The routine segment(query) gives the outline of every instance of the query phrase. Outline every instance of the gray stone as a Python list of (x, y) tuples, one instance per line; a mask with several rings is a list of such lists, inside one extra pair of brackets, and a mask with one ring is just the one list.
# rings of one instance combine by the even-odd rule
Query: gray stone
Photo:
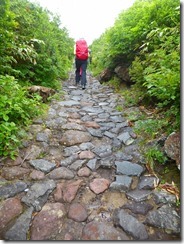
[(115, 190), (119, 190), (121, 192), (125, 192), (129, 190), (132, 182), (132, 178), (128, 176), (124, 175), (116, 175), (116, 181), (111, 183), (110, 188), (111, 189)]
[(91, 161), (90, 159), (86, 165), (87, 167), (93, 171), (95, 171), (97, 166), (97, 159), (91, 159)]
[(0, 199), (3, 199), (15, 196), (17, 194), (24, 191), (27, 187), (27, 184), (25, 182), (19, 181), (14, 183), (6, 182), (2, 185), (0, 187)]
[(134, 217), (126, 212), (126, 211), (122, 209), (117, 213), (115, 213), (115, 220), (116, 224), (117, 224), (121, 227), (122, 227), (125, 232), (129, 234), (137, 240), (147, 240), (148, 238), (148, 234), (144, 225), (140, 222)]
[(124, 132), (120, 134), (117, 138), (126, 145), (129, 145), (133, 143), (134, 141), (134, 139), (130, 136), (129, 132)]
[(133, 200), (137, 202), (139, 202), (149, 199), (151, 196), (152, 191), (146, 190), (142, 190), (134, 189), (136, 190), (132, 190), (126, 193), (127, 198)]
[(69, 168), (72, 170), (75, 170), (76, 171), (80, 169), (86, 162), (86, 160), (77, 160), (77, 161), (71, 164)]
[(113, 150), (121, 149), (122, 145), (122, 143), (116, 138), (114, 138), (112, 142), (112, 147), (115, 149)]
[(101, 113), (103, 114), (99, 114), (98, 117), (98, 118), (103, 119), (105, 119), (107, 122), (107, 120), (109, 117), (110, 116), (109, 113)]
[(49, 180), (37, 183), (36, 183), (32, 185), (27, 193), (21, 200), (23, 202), (27, 205), (29, 206), (33, 206), (34, 207), (36, 211), (40, 211), (42, 207), (45, 203), (46, 202), (49, 195), (52, 192), (56, 186), (55, 182), (52, 180)]
[(125, 154), (124, 152), (119, 151), (115, 153), (115, 156), (117, 160), (129, 161), (133, 159), (134, 158), (130, 155)]
[(69, 157), (63, 160), (62, 159), (60, 163), (61, 165), (62, 166), (66, 166), (66, 167), (70, 165), (79, 158), (79, 155), (78, 154), (74, 154)]
[(114, 123), (112, 122), (99, 122), (98, 124), (102, 127), (100, 128), (105, 127), (105, 131), (106, 129), (107, 131), (111, 129), (112, 128), (114, 128)]
[(145, 202), (133, 202), (131, 203), (132, 204), (128, 203), (122, 206), (123, 209), (128, 209), (132, 211), (130, 212), (137, 214), (146, 215), (149, 211), (153, 209), (153, 206), (152, 205)]
[(46, 133), (42, 132), (43, 133), (38, 133), (36, 137), (36, 140), (40, 142), (44, 142), (48, 143), (49, 139), (49, 137)]
[(115, 164), (117, 168), (116, 170), (117, 174), (123, 174), (131, 176), (139, 176), (144, 172), (144, 168), (141, 166), (135, 163), (132, 163), (128, 161), (124, 161), (120, 162), (121, 161), (116, 161)]
[(51, 179), (57, 180), (60, 179), (66, 179), (68, 180), (74, 178), (74, 173), (69, 169), (65, 167), (59, 167), (55, 169), (48, 174), (48, 177)]
[(99, 167), (106, 168), (111, 168), (113, 166), (114, 162), (114, 158), (111, 156), (112, 157), (101, 158), (103, 159), (99, 160)]
[(176, 202), (176, 196), (174, 194), (170, 194), (169, 192), (163, 190), (159, 190), (155, 189), (153, 192), (153, 198), (156, 204), (165, 203), (163, 204), (167, 203), (174, 204), (175, 206)]
[(111, 116), (110, 118), (112, 122), (119, 123), (124, 121), (124, 119), (120, 116)]
[(173, 233), (180, 233), (180, 221), (181, 221), (180, 217), (177, 213), (174, 208), (173, 208), (168, 205), (163, 205), (162, 207), (154, 211), (149, 212), (147, 217), (145, 221), (145, 223), (150, 225), (155, 226), (159, 228), (166, 229), (166, 231)]
[(79, 145), (79, 148), (82, 150), (90, 150), (94, 148), (95, 147), (91, 142), (87, 142), (85, 143), (81, 143), (83, 144)]
[(72, 100), (70, 100), (66, 101), (59, 102), (57, 103), (61, 106), (71, 107), (72, 106), (80, 105), (80, 102)]
[(79, 146), (73, 145), (75, 146), (72, 146), (64, 148), (64, 150), (62, 151), (64, 151), (63, 155), (64, 157), (68, 157), (72, 155), (73, 156), (72, 154), (74, 154), (80, 151), (80, 150)]
[(139, 189), (150, 190), (155, 189), (159, 182), (159, 179), (157, 177), (153, 176), (143, 176), (140, 178), (140, 182), (138, 183), (138, 187)]
[(110, 153), (108, 154), (109, 156), (112, 152), (112, 150), (111, 145), (106, 145), (102, 144), (101, 146), (98, 146), (93, 149), (93, 152), (97, 155), (101, 157), (102, 155), (102, 154), (106, 153)]
[(104, 132), (104, 136), (106, 136), (112, 139), (113, 138), (117, 135), (116, 134), (106, 131)]
[(103, 137), (101, 130), (102, 129), (99, 129), (87, 128), (88, 131), (92, 136), (100, 138)]
[(26, 241), (28, 237), (28, 233), (30, 224), (31, 222), (33, 210), (34, 210), (33, 207), (30, 207), (22, 214), (16, 219), (15, 223), (5, 234), (5, 239), (11, 241), (9, 240), (18, 241)]
[(54, 169), (56, 166), (56, 164), (43, 159), (36, 159), (34, 160), (30, 160), (29, 163), (31, 165), (36, 169), (41, 171), (45, 173), (47, 173)]
[(99, 114), (104, 112), (104, 110), (98, 107), (92, 106), (94, 107), (83, 107), (82, 110), (88, 113)]

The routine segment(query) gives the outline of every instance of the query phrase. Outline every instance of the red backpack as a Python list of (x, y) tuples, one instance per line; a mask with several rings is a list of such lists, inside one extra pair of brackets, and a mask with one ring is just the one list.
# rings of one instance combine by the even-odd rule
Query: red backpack
[(88, 58), (88, 49), (87, 42), (83, 39), (79, 39), (81, 40), (76, 41), (76, 58), (82, 60), (87, 60)]

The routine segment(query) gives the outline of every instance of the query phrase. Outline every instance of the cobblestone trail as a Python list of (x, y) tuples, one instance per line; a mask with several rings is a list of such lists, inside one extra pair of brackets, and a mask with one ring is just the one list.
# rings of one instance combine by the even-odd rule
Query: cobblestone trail
[(100, 83), (88, 74), (88, 85), (84, 91), (79, 87), (74, 86), (74, 73), (71, 73), (69, 80), (63, 83), (63, 89), (65, 93), (60, 100), (52, 99), (47, 117), (34, 122), (24, 142), (24, 147), (20, 149), (20, 155), (15, 161), (9, 160), (1, 163), (0, 194), (1, 199), (0, 206), (0, 234), (2, 240), (116, 240), (180, 240), (180, 213), (176, 206), (176, 196), (162, 190), (160, 192), (156, 187), (160, 180), (146, 171), (145, 162), (139, 151), (139, 140), (122, 112), (118, 112), (117, 107), (125, 101), (109, 87)]

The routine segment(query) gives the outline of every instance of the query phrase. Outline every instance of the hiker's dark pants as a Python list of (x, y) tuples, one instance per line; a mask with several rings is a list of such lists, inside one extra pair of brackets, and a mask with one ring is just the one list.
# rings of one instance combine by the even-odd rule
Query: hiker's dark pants
[[(87, 81), (86, 78), (87, 61), (88, 60), (80, 60), (76, 58), (75, 61), (76, 68), (75, 75), (75, 79), (76, 83), (79, 83), (81, 77), (81, 84), (82, 86), (86, 86)], [(82, 72), (80, 76), (80, 68)]]

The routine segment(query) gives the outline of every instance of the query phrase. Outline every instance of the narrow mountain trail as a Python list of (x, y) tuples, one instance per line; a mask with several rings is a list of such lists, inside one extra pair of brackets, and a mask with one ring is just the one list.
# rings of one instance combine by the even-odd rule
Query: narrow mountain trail
[(52, 99), (46, 118), (35, 120), (27, 135), (20, 150), (20, 155), (15, 161), (7, 160), (1, 164), (0, 191), (0, 236), (2, 240), (94, 240), (124, 240), (128, 241), (143, 240), (161, 241), (180, 240), (180, 213), (176, 205), (176, 196), (158, 188), (159, 179), (153, 175), (149, 175), (146, 170), (144, 158), (139, 151), (139, 140), (121, 111), (117, 111), (116, 107), (125, 101), (109, 87), (101, 84), (88, 73), (87, 77), (88, 83), (86, 89), (82, 90), (80, 85), (76, 87), (74, 81), (74, 72), (71, 72), (69, 79), (62, 84), (64, 92), (60, 99)]

